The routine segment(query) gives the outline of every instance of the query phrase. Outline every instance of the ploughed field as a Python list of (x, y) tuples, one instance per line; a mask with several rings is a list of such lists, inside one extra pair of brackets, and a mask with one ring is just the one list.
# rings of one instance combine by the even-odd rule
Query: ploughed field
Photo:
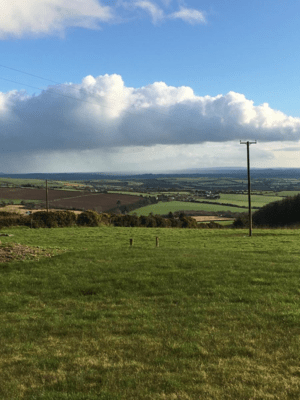
[[(97, 209), (99, 211), (107, 211), (113, 208), (117, 207), (117, 202), (120, 201), (121, 205), (126, 205), (133, 204), (139, 201), (140, 197), (136, 196), (117, 194), (88, 193), (81, 191), (48, 190), (48, 196), (49, 206), (59, 208)], [(31, 189), (9, 188), (0, 188), (0, 199), (21, 199), (25, 201), (39, 200), (45, 202), (46, 194), (45, 189)]]

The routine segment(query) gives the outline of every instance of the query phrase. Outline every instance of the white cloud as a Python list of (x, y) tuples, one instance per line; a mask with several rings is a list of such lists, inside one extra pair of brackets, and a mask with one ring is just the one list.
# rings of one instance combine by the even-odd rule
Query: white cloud
[[(242, 94), (231, 92), (225, 95), (197, 97), (190, 87), (172, 87), (163, 82), (156, 82), (140, 88), (126, 87), (121, 76), (115, 74), (95, 77), (89, 76), (85, 77), (80, 84), (65, 84), (50, 86), (39, 94), (30, 96), (23, 92), (13, 91), (0, 94), (0, 139), (1, 161), (16, 165), (22, 161), (21, 165), (25, 166), (25, 159), (53, 160), (52, 154), (56, 154), (61, 161), (73, 160), (76, 154), (82, 154), (77, 160), (86, 158), (86, 167), (93, 160), (92, 166), (96, 165), (96, 154), (102, 156), (98, 159), (99, 169), (103, 163), (108, 166), (120, 165), (120, 159), (127, 160), (127, 167), (138, 164), (153, 165), (155, 169), (172, 164), (176, 167), (189, 161), (189, 166), (204, 163), (211, 165), (215, 162), (234, 163), (239, 157), (230, 158), (224, 150), (229, 142), (239, 144), (239, 140), (257, 139), (262, 150), (262, 142), (283, 143), (290, 142), (292, 146), (299, 146), (300, 132), (300, 118), (295, 118), (273, 109), (267, 103), (256, 106)], [(275, 154), (276, 146), (265, 148), (265, 154)], [(203, 149), (199, 159), (192, 146)], [(277, 151), (277, 161), (281, 153)], [(218, 154), (216, 148), (222, 148)]]
[(191, 9), (184, 7), (180, 7), (180, 10), (169, 15), (169, 18), (176, 19), (180, 19), (188, 23), (193, 24), (206, 23), (206, 19), (204, 13), (200, 11), (195, 9)]
[(41, 35), (62, 34), (69, 27), (79, 27), (91, 29), (97, 29), (101, 23), (119, 21), (123, 21), (123, 13), (125, 10), (130, 11), (130, 15), (135, 17), (138, 9), (143, 10), (150, 16), (154, 24), (169, 18), (176, 19), (181, 19), (188, 23), (192, 24), (205, 22), (204, 14), (200, 11), (185, 7), (181, 7), (179, 11), (174, 11), (167, 14), (164, 12), (163, 7), (169, 9), (171, 6), (171, 0), (162, 0), (162, 7), (160, 7), (157, 3), (151, 0), (135, 0), (127, 1), (121, 0), (113, 2), (94, 0), (2, 0), (0, 7), (0, 40), (12, 37), (20, 38), (28, 35), (36, 37)]
[(99, 22), (106, 22), (113, 19), (113, 14), (111, 6), (102, 5), (96, 0), (15, 0), (3, 0), (1, 5), (0, 28), (0, 40), (10, 36), (20, 37), (26, 34), (38, 35), (43, 34), (49, 34), (55, 32), (61, 33), (68, 27), (98, 28)]
[(153, 23), (156, 23), (164, 19), (164, 14), (163, 10), (154, 3), (150, 1), (146, 0), (139, 0), (134, 3), (134, 5), (135, 7), (140, 8), (146, 11), (151, 15)]

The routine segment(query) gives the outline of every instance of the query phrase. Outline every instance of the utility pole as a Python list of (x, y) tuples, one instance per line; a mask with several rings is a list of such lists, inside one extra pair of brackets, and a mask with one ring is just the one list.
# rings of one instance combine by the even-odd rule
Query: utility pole
[(48, 199), (48, 182), (46, 179), (46, 204), (47, 214), (49, 212)]
[(248, 198), (249, 216), (249, 235), (251, 238), (252, 234), (252, 219), (251, 200), (251, 190), (250, 171), (250, 159), (249, 150), (250, 144), (254, 144), (258, 143), (256, 141), (252, 142), (249, 141), (245, 142), (240, 141), (240, 144), (246, 144), (247, 146), (247, 164), (248, 182)]

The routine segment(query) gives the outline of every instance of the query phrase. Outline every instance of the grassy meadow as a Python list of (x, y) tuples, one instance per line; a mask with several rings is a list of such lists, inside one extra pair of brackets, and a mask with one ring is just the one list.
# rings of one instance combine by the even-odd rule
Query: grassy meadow
[[(219, 199), (214, 200), (212, 199), (208, 199), (213, 203), (218, 202), (232, 204), (239, 206), (242, 206), (247, 207), (248, 205), (248, 195), (246, 194), (221, 194)], [(252, 207), (261, 207), (272, 202), (278, 201), (282, 200), (283, 196), (269, 195), (268, 196), (262, 195), (252, 194), (251, 197), (251, 203)]]
[[(15, 236), (0, 238), (3, 246), (14, 243), (50, 249), (57, 254), (53, 257), (0, 264), (0, 399), (5, 400), (64, 399), (81, 400), (184, 400), (202, 400), (230, 399), (237, 400), (300, 399), (300, 282), (300, 232), (296, 230), (254, 230), (251, 239), (246, 230), (208, 230), (98, 227), (94, 228), (67, 228), (45, 229), (12, 228), (1, 231)], [(155, 247), (155, 237), (159, 236), (159, 248)], [(133, 247), (129, 246), (129, 238), (134, 238)]]
[[(150, 213), (161, 215), (168, 214), (169, 211), (174, 212), (184, 210), (218, 211), (247, 212), (248, 202), (248, 194), (220, 194), (220, 199), (207, 199), (201, 198), (200, 201), (207, 201), (210, 203), (197, 203), (176, 201), (166, 202), (161, 202), (140, 208), (131, 212), (131, 214), (135, 213), (138, 215), (147, 215)], [(274, 191), (272, 193), (261, 195), (255, 193), (251, 195), (251, 203), (252, 207), (262, 207), (269, 203), (282, 200), (285, 196), (297, 194), (299, 192), (283, 192), (276, 195)], [(222, 203), (226, 205), (217, 204)], [(239, 207), (246, 207), (244, 209)]]
[[(32, 200), (16, 199), (4, 199), (0, 198), (0, 203), (4, 203), (9, 204), (9, 203), (15, 205), (19, 205), (23, 202), (37, 203), (41, 203), (41, 200)], [(0, 211), (2, 211), (1, 209), (0, 207)]]
[(229, 206), (210, 203), (211, 204), (201, 203), (197, 203), (177, 201), (172, 201), (168, 202), (158, 202), (157, 204), (153, 204), (143, 207), (142, 207), (130, 212), (129, 214), (137, 214), (138, 216), (143, 215), (148, 215), (151, 213), (159, 215), (167, 215), (170, 211), (174, 213), (174, 212), (184, 210), (186, 211), (189, 210), (197, 211), (195, 210), (208, 211), (221, 211), (226, 212), (224, 211), (241, 212), (247, 212), (247, 209)]

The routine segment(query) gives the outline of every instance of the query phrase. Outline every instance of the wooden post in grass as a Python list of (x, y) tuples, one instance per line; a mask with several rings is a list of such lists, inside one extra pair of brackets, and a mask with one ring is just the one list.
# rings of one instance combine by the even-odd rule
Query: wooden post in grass
[(133, 238), (130, 238), (130, 245), (132, 248), (133, 244)]
[(252, 234), (252, 219), (251, 200), (251, 190), (250, 171), (250, 159), (249, 148), (250, 144), (254, 144), (258, 143), (256, 141), (252, 142), (246, 141), (248, 142), (244, 142), (240, 141), (240, 144), (246, 144), (247, 146), (247, 164), (248, 182), (248, 206), (249, 212), (248, 210), (249, 216), (249, 235), (251, 238)]
[(46, 178), (46, 206), (47, 214), (49, 212), (48, 199), (48, 182)]
[(156, 237), (156, 247), (159, 247), (159, 237)]

